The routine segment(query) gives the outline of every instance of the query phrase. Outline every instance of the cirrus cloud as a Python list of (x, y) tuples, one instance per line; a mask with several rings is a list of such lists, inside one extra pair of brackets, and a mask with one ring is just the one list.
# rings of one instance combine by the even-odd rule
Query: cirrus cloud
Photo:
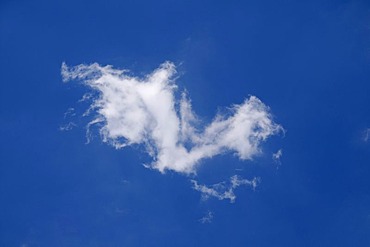
[(248, 185), (255, 189), (259, 183), (261, 179), (256, 177), (251, 180), (245, 179), (244, 179), (236, 175), (230, 177), (230, 182), (228, 183), (224, 181), (219, 183), (208, 186), (200, 184), (195, 180), (191, 180), (194, 189), (200, 192), (203, 200), (206, 200), (210, 198), (210, 197), (214, 197), (220, 200), (224, 200), (226, 199), (230, 200), (231, 204), (235, 202), (236, 196), (234, 192), (235, 189), (243, 185)]

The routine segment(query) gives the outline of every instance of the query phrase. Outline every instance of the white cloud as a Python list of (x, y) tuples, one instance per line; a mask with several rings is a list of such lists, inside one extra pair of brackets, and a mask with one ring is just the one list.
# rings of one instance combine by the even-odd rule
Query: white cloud
[(230, 182), (221, 182), (216, 184), (210, 185), (212, 186), (201, 185), (195, 180), (191, 180), (194, 189), (200, 192), (201, 192), (202, 198), (204, 200), (206, 200), (210, 198), (210, 197), (214, 197), (220, 200), (229, 199), (231, 203), (235, 203), (236, 196), (234, 192), (234, 190), (240, 186), (244, 185), (248, 185), (255, 189), (260, 181), (260, 179), (258, 178), (254, 178), (251, 180), (243, 179), (236, 175), (235, 175), (230, 178)]
[(281, 158), (283, 154), (282, 149), (279, 149), (277, 152), (272, 154), (272, 157), (274, 161), (279, 163), (280, 162), (280, 158)]
[(75, 109), (71, 107), (72, 108), (68, 108), (66, 112), (64, 114), (64, 119), (66, 119), (68, 117), (72, 117), (76, 115), (75, 110)]
[(78, 126), (73, 122), (67, 122), (69, 123), (60, 126), (59, 129), (61, 131), (67, 131), (71, 130), (75, 127)]
[(90, 100), (92, 103), (84, 115), (93, 115), (93, 119), (87, 125), (87, 136), (90, 136), (89, 128), (94, 125), (99, 127), (102, 140), (112, 145), (117, 149), (136, 144), (144, 145), (148, 154), (154, 159), (149, 166), (162, 172), (169, 170), (185, 173), (194, 173), (200, 161), (227, 152), (233, 152), (242, 160), (252, 159), (254, 155), (260, 153), (260, 143), (281, 130), (281, 126), (274, 123), (268, 107), (263, 104), (257, 97), (251, 96), (241, 104), (232, 106), (228, 115), (218, 114), (210, 124), (206, 125), (202, 124), (192, 109), (190, 100), (184, 92), (179, 100), (175, 96), (175, 91), (177, 87), (173, 78), (176, 72), (174, 64), (170, 62), (165, 62), (156, 70), (143, 78), (131, 76), (124, 70), (114, 69), (110, 66), (101, 66), (96, 63), (89, 65), (80, 65), (73, 67), (69, 67), (63, 62), (61, 72), (64, 81), (80, 79), (96, 94), (87, 94), (82, 100)]
[(206, 215), (204, 215), (200, 220), (199, 218), (199, 222), (203, 223), (201, 224), (211, 223), (214, 217), (213, 213), (210, 211), (208, 211)]

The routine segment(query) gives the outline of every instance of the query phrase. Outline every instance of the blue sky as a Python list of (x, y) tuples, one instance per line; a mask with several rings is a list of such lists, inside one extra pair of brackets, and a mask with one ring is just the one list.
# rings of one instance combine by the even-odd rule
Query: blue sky
[[(320, 246), (370, 246), (370, 230), (370, 86), (370, 5), (367, 1), (91, 1), (1, 1), (0, 7), (0, 246), (34, 247), (39, 246)], [(70, 72), (80, 64), (112, 65), (116, 70), (129, 70), (126, 75), (140, 85), (166, 61), (170, 61), (176, 69), (172, 77), (162, 79), (160, 85), (178, 85), (173, 92), (166, 87), (164, 92), (174, 96), (169, 105), (154, 101), (145, 105), (150, 107), (175, 106), (169, 116), (180, 118), (181, 92), (186, 91), (193, 113), (198, 116), (200, 133), (184, 135), (194, 141), (181, 141), (182, 135), (173, 135), (179, 147), (187, 149), (212, 146), (212, 158), (207, 158), (203, 148), (199, 159), (191, 161), (193, 154), (181, 155), (181, 150), (166, 152), (159, 143), (170, 131), (158, 137), (146, 127), (138, 129), (149, 134), (130, 136), (135, 131), (123, 124), (107, 130), (118, 130), (119, 138), (130, 137), (133, 144), (117, 150), (112, 145), (113, 135), (107, 135), (107, 143), (99, 137), (99, 129), (114, 121), (105, 120), (90, 131), (93, 137), (87, 145), (86, 125), (98, 115), (97, 110), (87, 117), (81, 116), (99, 96), (117, 100), (114, 110), (124, 105), (121, 95), (91, 88), (83, 79), (64, 82), (61, 68), (64, 61)], [(285, 131), (248, 128), (260, 120), (241, 120), (237, 118), (239, 111), (230, 109), (231, 105), (248, 106), (246, 100), (255, 95), (265, 107), (258, 113), (265, 113), (263, 120), (271, 120), (269, 127), (280, 125)], [(266, 140), (256, 140), (259, 152), (234, 143), (249, 144), (248, 140), (227, 122), (231, 119), (241, 121), (242, 130), (268, 134)], [(218, 113), (224, 115), (223, 135), (211, 130), (207, 139), (204, 131)], [(82, 102), (78, 101), (88, 92), (94, 92), (95, 98)], [(236, 198), (234, 202), (228, 197), (220, 198), (231, 188)], [(151, 143), (156, 153), (150, 157), (145, 143)], [(282, 155), (277, 161), (271, 156), (282, 149)], [(205, 193), (206, 188), (216, 191), (218, 197)], [(69, 131), (61, 131), (69, 122), (74, 124)], [(236, 174), (238, 185), (233, 187), (231, 181)], [(255, 188), (250, 183), (255, 177), (259, 182)], [(152, 116), (153, 111), (147, 110), (143, 116)], [(147, 123), (157, 123), (159, 118), (155, 118)], [(124, 118), (134, 110), (118, 116)], [(247, 117), (256, 115), (247, 110)], [(113, 80), (105, 79), (109, 86)]]

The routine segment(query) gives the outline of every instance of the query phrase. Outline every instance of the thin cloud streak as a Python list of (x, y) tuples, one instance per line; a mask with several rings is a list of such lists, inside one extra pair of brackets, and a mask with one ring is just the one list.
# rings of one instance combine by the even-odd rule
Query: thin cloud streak
[(199, 222), (203, 224), (212, 223), (212, 221), (214, 217), (213, 213), (210, 211), (208, 211), (206, 215), (204, 215), (200, 220), (199, 218)]
[(147, 153), (154, 159), (148, 166), (163, 173), (168, 170), (184, 173), (195, 173), (197, 166), (201, 160), (228, 152), (234, 153), (242, 160), (252, 159), (255, 155), (260, 153), (260, 144), (268, 138), (282, 130), (281, 126), (273, 122), (269, 109), (256, 96), (251, 96), (241, 104), (232, 106), (227, 115), (217, 114), (211, 123), (207, 125), (201, 123), (196, 115), (192, 110), (191, 101), (184, 92), (179, 100), (174, 96), (177, 88), (174, 78), (176, 71), (175, 65), (170, 62), (166, 62), (150, 74), (142, 78), (131, 76), (124, 70), (115, 69), (111, 66), (101, 66), (96, 63), (89, 65), (80, 65), (69, 68), (64, 62), (60, 70), (64, 81), (75, 80), (80, 80), (94, 92), (86, 96), (82, 100), (90, 100), (91, 104), (84, 115), (90, 115), (94, 117), (87, 125), (87, 136), (90, 136), (90, 127), (97, 126), (103, 142), (108, 143), (118, 149), (135, 144), (144, 145)]
[(280, 160), (283, 154), (282, 148), (281, 150), (280, 148), (277, 152), (272, 154), (272, 157), (275, 162), (280, 163)]
[(231, 203), (235, 203), (236, 196), (234, 192), (235, 189), (243, 185), (247, 185), (251, 186), (254, 190), (260, 182), (260, 178), (254, 178), (251, 180), (243, 179), (236, 175), (235, 175), (230, 178), (230, 183), (222, 182), (209, 186), (198, 184), (199, 183), (195, 180), (191, 180), (194, 189), (200, 192), (203, 200), (207, 200), (211, 197), (215, 197), (219, 200), (223, 200), (228, 199)]
[(367, 128), (363, 133), (363, 138), (364, 142), (368, 142), (368, 141), (370, 137), (370, 128)]

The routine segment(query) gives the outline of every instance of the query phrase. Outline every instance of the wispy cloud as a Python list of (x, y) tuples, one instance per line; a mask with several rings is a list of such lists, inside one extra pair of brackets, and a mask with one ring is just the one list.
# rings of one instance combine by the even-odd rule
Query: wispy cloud
[[(160, 67), (150, 74), (142, 78), (131, 76), (124, 70), (115, 69), (111, 66), (101, 66), (96, 63), (89, 65), (80, 65), (73, 67), (69, 67), (63, 62), (61, 72), (64, 81), (77, 79), (83, 81), (85, 85), (92, 89), (93, 94), (86, 94), (83, 100), (91, 100), (91, 105), (84, 115), (90, 115), (94, 118), (87, 124), (88, 134), (91, 126), (98, 126), (103, 141), (108, 143), (118, 149), (135, 144), (140, 144), (144, 145), (148, 154), (154, 159), (149, 166), (162, 172), (169, 170), (185, 173), (194, 173), (200, 161), (227, 152), (235, 153), (242, 160), (252, 159), (254, 155), (260, 153), (260, 143), (281, 130), (281, 126), (273, 122), (269, 109), (256, 96), (251, 96), (241, 104), (232, 106), (227, 115), (217, 114), (210, 124), (202, 124), (192, 109), (191, 102), (185, 92), (179, 99), (175, 97), (176, 84), (174, 78), (176, 71), (175, 65), (170, 62), (164, 62)], [(225, 193), (224, 197), (233, 200), (233, 195)]]
[(199, 222), (203, 223), (201, 224), (211, 223), (214, 217), (213, 213), (210, 211), (208, 211), (200, 220), (199, 218)]
[(64, 114), (64, 119), (66, 119), (68, 117), (72, 116), (72, 117), (76, 115), (75, 110), (75, 109), (71, 107), (72, 108), (68, 108), (66, 112)]
[(66, 124), (64, 124), (59, 127), (59, 130), (62, 131), (67, 131), (71, 130), (75, 127), (78, 126), (73, 122), (69, 122)]
[(365, 142), (369, 142), (368, 141), (370, 137), (370, 128), (367, 128), (363, 133), (363, 139)]
[(272, 158), (275, 162), (280, 163), (280, 160), (283, 154), (282, 148), (281, 150), (280, 148), (277, 152), (272, 154)]
[(200, 192), (201, 192), (202, 198), (204, 200), (206, 200), (210, 198), (210, 197), (214, 197), (220, 200), (228, 199), (231, 203), (235, 203), (236, 196), (234, 192), (235, 189), (243, 185), (247, 185), (253, 187), (251, 188), (255, 189), (260, 181), (260, 179), (258, 178), (254, 178), (251, 180), (243, 179), (236, 175), (235, 175), (231, 177), (229, 182), (222, 182), (208, 186), (199, 184), (196, 180), (191, 180), (194, 189)]

